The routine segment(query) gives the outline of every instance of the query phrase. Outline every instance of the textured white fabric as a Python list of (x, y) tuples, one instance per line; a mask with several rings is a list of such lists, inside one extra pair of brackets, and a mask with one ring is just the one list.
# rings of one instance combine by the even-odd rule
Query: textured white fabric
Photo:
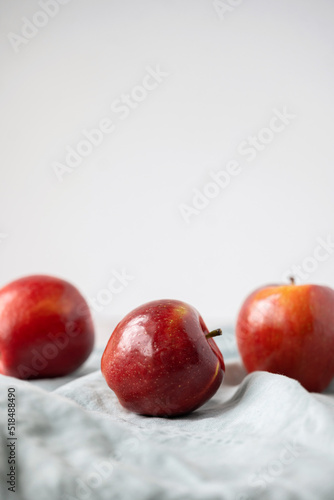
[[(123, 409), (105, 382), (99, 369), (101, 350), (96, 350), (84, 367), (73, 376), (61, 379), (27, 382), (0, 376), (2, 437), (1, 468), (1, 499), (44, 500), (151, 500), (155, 499), (200, 500), (293, 500), (334, 500), (334, 385), (322, 394), (310, 394), (295, 381), (279, 375), (257, 372), (247, 376), (239, 360), (230, 358), (236, 355), (234, 343), (223, 346), (227, 338), (217, 340), (227, 359), (226, 377), (218, 393), (204, 406), (188, 416), (173, 419), (151, 418), (135, 415)], [(8, 471), (6, 442), (7, 390), (9, 386), (16, 386), (18, 423), (17, 430), (17, 493), (8, 492), (5, 476)]]

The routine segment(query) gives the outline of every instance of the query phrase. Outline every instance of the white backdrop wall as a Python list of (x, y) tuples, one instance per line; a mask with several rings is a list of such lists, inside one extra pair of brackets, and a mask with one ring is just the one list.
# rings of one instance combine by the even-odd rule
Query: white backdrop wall
[(294, 272), (299, 283), (314, 282), (334, 286), (334, 174), (333, 167), (334, 65), (334, 2), (327, 0), (247, 0), (241, 1), (177, 0), (7, 0), (0, 3), (1, 31), (1, 119), (0, 250), (0, 285), (26, 274), (43, 273), (58, 275), (76, 284), (100, 315), (121, 315), (145, 301), (161, 298), (177, 298), (195, 305), (204, 316), (233, 322), (243, 299), (254, 288), (268, 282), (280, 282), (287, 273)]

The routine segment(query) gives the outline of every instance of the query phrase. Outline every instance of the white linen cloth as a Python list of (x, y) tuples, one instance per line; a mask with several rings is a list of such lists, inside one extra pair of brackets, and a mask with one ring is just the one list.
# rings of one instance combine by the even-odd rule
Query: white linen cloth
[[(108, 387), (100, 371), (101, 349), (96, 349), (85, 365), (72, 376), (55, 379), (30, 382), (2, 376), (0, 382), (2, 440), (1, 465), (1, 500), (193, 500), (334, 500), (334, 384), (321, 394), (308, 393), (295, 381), (283, 376), (260, 372), (246, 375), (236, 351), (232, 330), (225, 332), (224, 336), (217, 340), (226, 360), (226, 377), (217, 394), (201, 408), (189, 415), (173, 419), (145, 417), (130, 413), (121, 407), (115, 395)], [(7, 490), (6, 476), (8, 472), (7, 423), (7, 387), (16, 387), (17, 417), (16, 494)]]

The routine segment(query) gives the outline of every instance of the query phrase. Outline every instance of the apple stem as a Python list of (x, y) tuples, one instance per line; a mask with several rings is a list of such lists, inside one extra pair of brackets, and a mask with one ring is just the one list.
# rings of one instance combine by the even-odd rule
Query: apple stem
[(290, 276), (289, 278), (290, 282), (291, 285), (295, 285), (295, 280), (294, 276)]
[(205, 335), (207, 339), (210, 338), (215, 337), (221, 335), (222, 335), (222, 330), (220, 329), (216, 329), (210, 332)]

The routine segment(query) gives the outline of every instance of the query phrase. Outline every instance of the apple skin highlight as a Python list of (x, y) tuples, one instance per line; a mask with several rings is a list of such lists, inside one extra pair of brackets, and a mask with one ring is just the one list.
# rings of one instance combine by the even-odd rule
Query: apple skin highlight
[(102, 356), (101, 369), (108, 385), (116, 394), (123, 407), (135, 413), (154, 416), (177, 416), (191, 412), (202, 405), (213, 396), (222, 383), (225, 367), (223, 358), (213, 338), (205, 338), (209, 332), (197, 310), (183, 302), (174, 300), (161, 300), (147, 303), (135, 309), (122, 319), (113, 332)]
[(288, 285), (272, 285), (255, 290), (245, 301), (239, 313), (236, 328), (236, 335), (239, 351), (245, 366), (248, 372), (263, 370), (284, 375), (295, 379), (301, 383), (304, 388), (311, 392), (320, 392), (328, 386), (334, 376), (334, 291), (330, 287), (309, 284), (296, 286), (293, 282)]
[(94, 327), (87, 303), (78, 290), (71, 284), (61, 279), (49, 276), (37, 275), (22, 278), (12, 282), (0, 290), (0, 374), (25, 379), (56, 377), (63, 376), (77, 369), (88, 357), (94, 347)]

